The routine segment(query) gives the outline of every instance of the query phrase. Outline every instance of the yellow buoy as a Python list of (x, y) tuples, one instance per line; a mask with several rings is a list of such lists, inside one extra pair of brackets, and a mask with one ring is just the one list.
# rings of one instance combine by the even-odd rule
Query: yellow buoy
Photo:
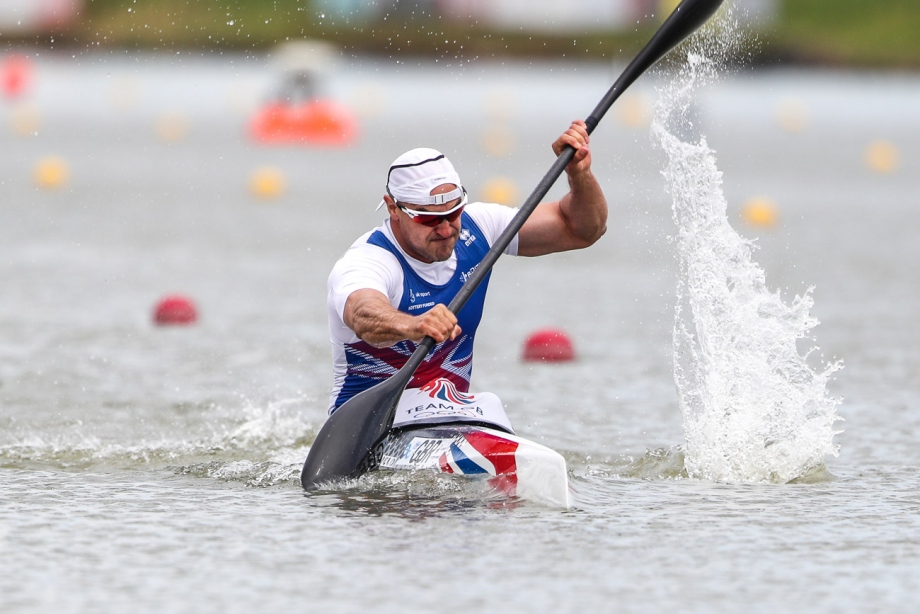
[(765, 197), (757, 197), (749, 200), (742, 206), (742, 218), (748, 225), (756, 227), (772, 227), (777, 224), (779, 215), (777, 206), (773, 201)]
[(184, 115), (177, 113), (170, 113), (159, 118), (156, 125), (156, 134), (160, 140), (168, 142), (175, 142), (181, 140), (186, 136), (188, 129), (188, 123), (187, 119)]
[(879, 140), (870, 144), (866, 149), (864, 155), (865, 162), (870, 169), (878, 173), (889, 174), (897, 170), (900, 162), (900, 157), (899, 152), (895, 145), (889, 141)]
[(617, 113), (618, 117), (623, 124), (632, 127), (646, 127), (651, 124), (652, 114), (649, 103), (642, 95), (632, 94), (621, 98), (617, 107)]
[(806, 106), (802, 101), (795, 99), (789, 99), (781, 102), (777, 110), (777, 118), (781, 128), (788, 132), (797, 133), (804, 130), (808, 121), (808, 110)]
[(62, 158), (55, 156), (50, 156), (40, 160), (35, 168), (34, 177), (37, 186), (44, 189), (58, 189), (64, 186), (67, 182), (70, 175), (68, 165)]
[(22, 104), (13, 108), (10, 113), (10, 127), (15, 134), (22, 136), (33, 135), (38, 132), (41, 122), (41, 118), (40, 113), (36, 107), (26, 104)]
[(481, 141), (483, 147), (487, 153), (493, 156), (500, 157), (506, 156), (511, 153), (514, 147), (514, 137), (511, 131), (507, 126), (499, 125), (494, 125), (489, 127), (483, 132)]
[(279, 197), (283, 194), (285, 187), (285, 178), (282, 172), (276, 168), (268, 167), (259, 167), (252, 175), (250, 181), (250, 191), (256, 197), (264, 200), (275, 199)]
[(483, 187), (483, 200), (487, 202), (491, 202), (509, 206), (513, 206), (517, 203), (518, 195), (517, 187), (511, 179), (504, 177), (496, 177), (489, 180)]

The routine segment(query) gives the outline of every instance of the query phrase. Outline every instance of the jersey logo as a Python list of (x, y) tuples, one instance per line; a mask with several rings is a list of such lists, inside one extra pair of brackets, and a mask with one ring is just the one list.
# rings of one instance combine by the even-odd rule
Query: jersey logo
[(476, 238), (467, 228), (463, 228), (460, 232), (458, 238), (459, 241), (463, 242), (465, 246), (469, 247)]
[(460, 392), (456, 387), (453, 382), (443, 378), (439, 378), (428, 383), (421, 387), (420, 390), (427, 392), (432, 399), (438, 399), (449, 402), (464, 405), (475, 403), (474, 395), (465, 394)]
[(480, 263), (478, 263), (472, 267), (466, 272), (462, 272), (460, 275), (461, 282), (465, 284), (472, 276), (478, 267)]
[(409, 297), (410, 303), (415, 303), (417, 299), (425, 298), (431, 296), (431, 291), (421, 292), (416, 292), (411, 288), (409, 288)]

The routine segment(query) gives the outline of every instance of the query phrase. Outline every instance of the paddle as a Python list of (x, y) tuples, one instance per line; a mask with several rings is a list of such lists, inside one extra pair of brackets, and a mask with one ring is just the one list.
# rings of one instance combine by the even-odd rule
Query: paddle
[[(335, 479), (357, 477), (375, 466), (377, 459), (375, 449), (390, 430), (399, 400), (414, 373), (436, 343), (431, 337), (425, 337), (403, 367), (385, 381), (352, 397), (330, 416), (319, 432), (306, 459), (301, 476), (302, 486), (308, 490)], [(627, 67), (586, 120), (588, 133), (592, 132), (614, 101), (643, 73), (710, 18), (724, 0), (683, 0), (631, 63)], [(448, 306), (453, 313), (458, 313), (573, 158), (575, 149), (566, 147), (488, 252), (479, 266)]]

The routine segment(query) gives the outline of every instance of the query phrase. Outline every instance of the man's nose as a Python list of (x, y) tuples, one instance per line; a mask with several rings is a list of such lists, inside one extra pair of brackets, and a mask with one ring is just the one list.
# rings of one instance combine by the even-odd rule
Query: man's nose
[(436, 227), (436, 233), (443, 238), (447, 238), (453, 233), (453, 229), (450, 223), (445, 217)]

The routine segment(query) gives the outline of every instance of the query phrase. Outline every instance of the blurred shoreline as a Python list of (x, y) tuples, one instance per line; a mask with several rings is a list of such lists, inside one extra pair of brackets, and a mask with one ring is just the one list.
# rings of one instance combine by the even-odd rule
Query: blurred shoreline
[[(464, 62), (509, 58), (527, 58), (611, 62), (628, 60), (639, 50), (660, 23), (653, 13), (637, 21), (633, 29), (608, 30), (571, 28), (538, 32), (524, 28), (501, 27), (463, 19), (447, 18), (422, 10), (395, 9), (371, 19), (353, 15), (332, 15), (320, 10), (321, 3), (298, 0), (276, 0), (270, 3), (242, 0), (220, 6), (212, 2), (191, 3), (177, 0), (149, 0), (142, 4), (127, 0), (97, 0), (85, 4), (68, 22), (49, 25), (39, 33), (0, 27), (0, 53), (27, 49), (176, 51), (265, 53), (284, 41), (302, 39), (321, 39), (339, 46), (342, 56), (373, 55), (402, 59), (425, 57)], [(894, 0), (882, 10), (868, 3), (830, 0), (779, 0), (775, 16), (769, 22), (750, 28), (747, 42), (739, 46), (735, 63), (761, 68), (796, 65), (842, 68), (920, 70), (920, 2)]]

